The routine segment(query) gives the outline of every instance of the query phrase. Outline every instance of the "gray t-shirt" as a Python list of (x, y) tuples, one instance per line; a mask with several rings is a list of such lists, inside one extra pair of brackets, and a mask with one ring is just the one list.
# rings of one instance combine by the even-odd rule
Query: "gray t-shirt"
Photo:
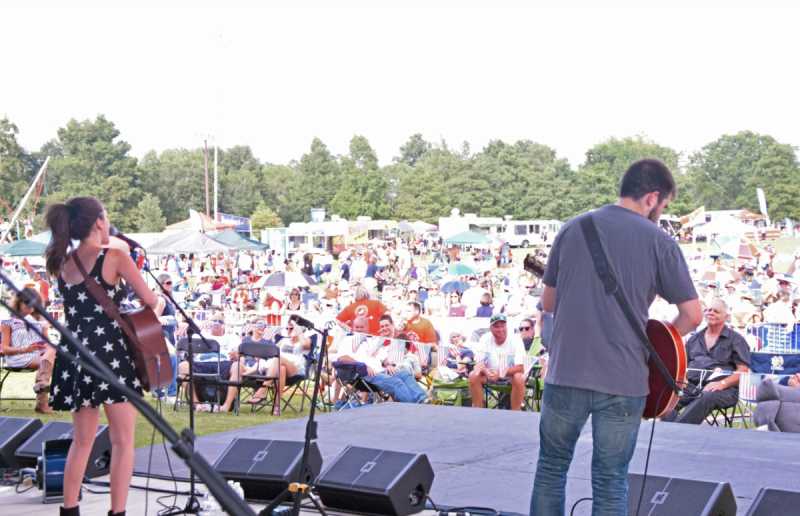
[[(648, 353), (636, 335), (613, 296), (606, 295), (590, 254), (577, 216), (564, 225), (554, 241), (543, 280), (545, 285), (556, 288), (553, 332), (548, 350), (550, 355), (547, 383), (599, 391), (607, 394), (637, 397), (648, 395)], [(606, 255), (617, 278), (642, 326), (647, 323), (649, 307), (657, 294), (675, 305), (698, 297), (684, 259), (677, 244), (655, 224), (642, 215), (617, 205), (608, 205), (593, 212), (593, 218)]]

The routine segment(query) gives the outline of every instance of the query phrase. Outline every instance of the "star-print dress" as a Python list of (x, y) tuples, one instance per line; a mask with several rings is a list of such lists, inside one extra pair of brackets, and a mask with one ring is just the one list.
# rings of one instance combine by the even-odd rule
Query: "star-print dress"
[[(135, 390), (141, 395), (142, 390), (120, 328), (117, 322), (105, 312), (83, 283), (72, 285), (59, 278), (59, 291), (63, 294), (66, 323), (66, 327), (97, 357), (109, 366), (120, 382)], [(96, 407), (105, 404), (127, 401), (125, 397), (109, 388), (108, 383), (84, 371), (77, 364), (57, 356), (55, 361), (51, 386), (51, 407), (58, 411), (76, 411), (85, 406)], [(93, 268), (89, 273), (109, 295), (117, 306), (125, 296), (125, 291), (120, 284), (113, 286), (106, 283), (101, 274), (106, 251), (101, 251)], [(62, 338), (62, 345), (67, 344), (67, 349), (71, 352), (77, 352)]]

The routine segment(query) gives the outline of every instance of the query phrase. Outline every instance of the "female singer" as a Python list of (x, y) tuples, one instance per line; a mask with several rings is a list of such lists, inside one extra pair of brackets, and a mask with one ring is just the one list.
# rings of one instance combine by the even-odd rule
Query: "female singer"
[[(112, 317), (106, 314), (84, 284), (84, 279), (75, 262), (76, 257), (118, 306), (127, 293), (121, 279), (126, 282), (146, 305), (155, 310), (159, 298), (149, 289), (128, 253), (120, 250), (103, 248), (109, 244), (109, 221), (103, 205), (93, 197), (77, 197), (64, 202), (51, 203), (45, 211), (46, 224), (52, 232), (52, 240), (45, 252), (47, 271), (54, 277), (58, 277), (59, 291), (63, 294), (66, 325), (97, 358), (105, 362), (127, 387), (142, 393), (129, 352), (123, 341), (123, 333)], [(134, 438), (136, 409), (125, 397), (111, 389), (105, 381), (79, 369), (75, 363), (56, 358), (51, 389), (53, 410), (72, 411), (74, 436), (64, 469), (64, 500), (60, 515), (79, 516), (78, 498), (87, 464), (99, 423), (99, 406), (103, 406), (108, 421), (112, 448), (110, 470), (111, 516), (124, 516), (134, 462)], [(81, 245), (70, 253), (71, 239), (78, 239)], [(69, 343), (70, 352), (78, 352)]]

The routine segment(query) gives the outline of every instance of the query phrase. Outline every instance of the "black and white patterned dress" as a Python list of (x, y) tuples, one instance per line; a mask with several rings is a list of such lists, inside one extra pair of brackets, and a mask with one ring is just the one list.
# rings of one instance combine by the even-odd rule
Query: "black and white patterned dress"
[[(140, 383), (136, 375), (133, 363), (123, 339), (123, 333), (118, 324), (111, 316), (107, 315), (82, 282), (72, 286), (59, 277), (59, 291), (63, 294), (66, 325), (91, 352), (110, 367), (120, 382), (135, 390), (141, 395), (142, 391)], [(110, 389), (108, 383), (81, 370), (81, 366), (57, 356), (54, 367), (51, 388), (51, 408), (60, 411), (75, 411), (85, 406), (96, 407), (105, 404), (128, 401), (125, 397)], [(106, 251), (101, 251), (93, 268), (89, 273), (108, 294), (117, 306), (125, 298), (125, 290), (121, 285), (111, 286), (102, 278), (102, 269)], [(66, 345), (69, 352), (77, 352), (63, 338), (61, 345)]]

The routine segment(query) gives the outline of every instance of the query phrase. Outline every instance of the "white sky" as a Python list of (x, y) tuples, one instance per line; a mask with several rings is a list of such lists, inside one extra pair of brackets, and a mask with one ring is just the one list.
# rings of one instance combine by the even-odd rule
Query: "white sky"
[(243, 2), (1, 2), (0, 11), (4, 53), (0, 65), (0, 113), (18, 125), (22, 145), (35, 151), (72, 117), (81, 120), (103, 113), (114, 122), (137, 157), (152, 149), (202, 146), (201, 133), (215, 133), (224, 147), (248, 143), (262, 161), (284, 164), (308, 151), (312, 138), (318, 135), (333, 153), (346, 154), (351, 136), (363, 133), (375, 149), (382, 165), (389, 163), (412, 133), (420, 133), (429, 141), (444, 139), (454, 148), (466, 139), (476, 153), (492, 139), (529, 139), (553, 147), (576, 168), (588, 148), (611, 136), (623, 137), (642, 132), (660, 144), (691, 153), (723, 135), (746, 129), (771, 135), (782, 142), (800, 146), (800, 112), (797, 99), (800, 2), (487, 2)]

